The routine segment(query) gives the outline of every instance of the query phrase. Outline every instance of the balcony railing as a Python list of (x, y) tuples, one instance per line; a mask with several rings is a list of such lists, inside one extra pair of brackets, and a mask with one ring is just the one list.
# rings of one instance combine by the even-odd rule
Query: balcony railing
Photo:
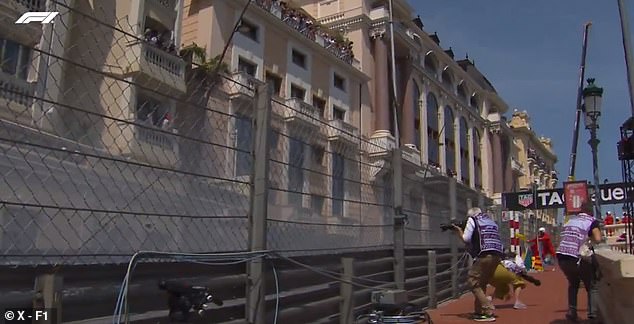
[(287, 108), (284, 111), (285, 118), (289, 121), (302, 121), (311, 125), (319, 127), (320, 125), (320, 114), (318, 110), (313, 106), (309, 104), (298, 98), (291, 98), (286, 101)]
[(230, 80), (225, 80), (224, 85), (225, 90), (227, 94), (232, 97), (240, 96), (253, 97), (255, 94), (255, 89), (259, 81), (254, 77), (250, 75), (245, 72), (239, 71), (235, 71), (231, 76)]
[(139, 142), (145, 143), (160, 147), (166, 149), (173, 150), (176, 143), (175, 136), (161, 131), (157, 127), (156, 129), (143, 127), (136, 127), (136, 131), (135, 134)]
[(394, 137), (390, 134), (383, 135), (371, 137), (369, 142), (367, 145), (367, 152), (372, 156), (383, 156), (388, 154), (392, 150), (396, 147), (396, 142)]
[(514, 158), (511, 158), (511, 164), (512, 170), (523, 174), (524, 173), (524, 169), (520, 162)]
[[(360, 69), (360, 64), (356, 63), (352, 51), (347, 44), (338, 42), (330, 34), (330, 32), (321, 27), (317, 26), (315, 21), (311, 18), (291, 8), (282, 8), (278, 2), (263, 0), (255, 0), (254, 3), (274, 16), (309, 39), (319, 44), (341, 60)], [(291, 12), (295, 12), (295, 15), (291, 15)]]
[(156, 47), (146, 43), (142, 43), (142, 52), (143, 56), (147, 62), (167, 73), (179, 78), (184, 78), (185, 68), (186, 64), (182, 58), (176, 56)]
[(407, 144), (403, 146), (402, 152), (402, 156), (404, 160), (409, 162), (417, 166), (421, 166), (422, 162), (420, 154), (420, 150), (413, 145), (409, 144)]
[(347, 142), (351, 144), (357, 143), (359, 138), (357, 128), (350, 124), (344, 121), (339, 119), (329, 120), (328, 135), (329, 139), (334, 140), (342, 140)]
[(44, 6), (45, 0), (9, 0), (10, 3), (12, 1), (17, 3), (29, 11), (39, 11), (44, 10)]
[(185, 76), (186, 62), (181, 58), (149, 43), (142, 41), (135, 41), (129, 48), (125, 55), (118, 59), (121, 66), (127, 66), (126, 72), (134, 74), (138, 73), (147, 77), (148, 82), (158, 82), (161, 86), (165, 86), (182, 92), (186, 92)]
[(10, 75), (0, 71), (0, 98), (4, 99), (10, 102), (14, 102), (22, 105), (29, 106), (32, 102), (32, 97), (34, 93), (34, 89), (32, 84), (15, 76)]

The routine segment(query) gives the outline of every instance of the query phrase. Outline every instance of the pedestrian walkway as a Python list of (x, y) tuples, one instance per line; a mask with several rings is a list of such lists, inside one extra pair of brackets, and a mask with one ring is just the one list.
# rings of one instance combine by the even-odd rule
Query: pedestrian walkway
[[(567, 307), (567, 281), (560, 270), (552, 271), (552, 267), (548, 267), (545, 272), (531, 274), (543, 283), (539, 288), (530, 284), (521, 293), (520, 298), (529, 308), (522, 310), (513, 310), (513, 299), (506, 301), (493, 301), (496, 307), (497, 323), (520, 324), (562, 324), (569, 323), (565, 318)], [(469, 323), (476, 323), (468, 318), (473, 310), (474, 297), (470, 293), (457, 300), (441, 305), (436, 309), (429, 312), (434, 324)], [(581, 288), (578, 295), (578, 299), (580, 323), (586, 322), (587, 300), (585, 290)]]

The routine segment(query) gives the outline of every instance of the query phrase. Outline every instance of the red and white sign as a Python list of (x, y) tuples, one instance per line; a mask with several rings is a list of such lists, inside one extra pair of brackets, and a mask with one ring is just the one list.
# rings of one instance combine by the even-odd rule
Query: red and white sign
[(564, 190), (565, 212), (568, 214), (576, 214), (581, 212), (581, 207), (585, 202), (589, 200), (589, 196), (586, 181), (577, 181), (573, 182), (564, 182)]

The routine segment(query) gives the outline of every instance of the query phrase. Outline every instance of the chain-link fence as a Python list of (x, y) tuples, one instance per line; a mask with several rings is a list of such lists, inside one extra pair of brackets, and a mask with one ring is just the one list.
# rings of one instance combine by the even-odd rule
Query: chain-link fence
[[(268, 249), (291, 253), (328, 253), (333, 251), (386, 248), (394, 245), (393, 194), (397, 185), (403, 193), (403, 212), (407, 217), (405, 241), (406, 247), (448, 247), (450, 234), (441, 232), (439, 225), (466, 213), (467, 198), (478, 202), (478, 193), (432, 170), (403, 158), (403, 180), (394, 181), (390, 146), (360, 134), (361, 125), (337, 116), (326, 120), (317, 108), (298, 99), (285, 99), (258, 92), (260, 82), (247, 71), (225, 71), (194, 51), (178, 51), (126, 17), (117, 19), (116, 3), (105, 1), (92, 6), (84, 2), (48, 1), (51, 5), (34, 9), (60, 12), (53, 24), (33, 24), (1, 31), (0, 134), (2, 184), (0, 188), (0, 249), (3, 264), (76, 264), (128, 262), (130, 255), (139, 250), (174, 252), (215, 252), (248, 250), (250, 205), (255, 163), (254, 144), (257, 135), (254, 110), (259, 95), (270, 101), (268, 193)], [(454, 197), (453, 213), (450, 196)]]

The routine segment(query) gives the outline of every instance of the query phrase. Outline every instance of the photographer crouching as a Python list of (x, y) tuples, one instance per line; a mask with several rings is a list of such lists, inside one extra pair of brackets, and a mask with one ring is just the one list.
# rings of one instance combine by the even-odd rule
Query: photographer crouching
[[(492, 322), (496, 320), (494, 313), (492, 303), (487, 298), (485, 293), (487, 285), (490, 282), (503, 255), (503, 248), (499, 232), (498, 226), (492, 218), (487, 214), (482, 212), (480, 208), (475, 207), (468, 210), (466, 224), (464, 224), (464, 228), (455, 224), (450, 225), (453, 232), (457, 235), (466, 243), (469, 253), (474, 259), (473, 264), (469, 270), (468, 275), (468, 283), (475, 298), (474, 307), (474, 315), (473, 320), (480, 322)], [(448, 229), (448, 226), (442, 226), (443, 229)]]

